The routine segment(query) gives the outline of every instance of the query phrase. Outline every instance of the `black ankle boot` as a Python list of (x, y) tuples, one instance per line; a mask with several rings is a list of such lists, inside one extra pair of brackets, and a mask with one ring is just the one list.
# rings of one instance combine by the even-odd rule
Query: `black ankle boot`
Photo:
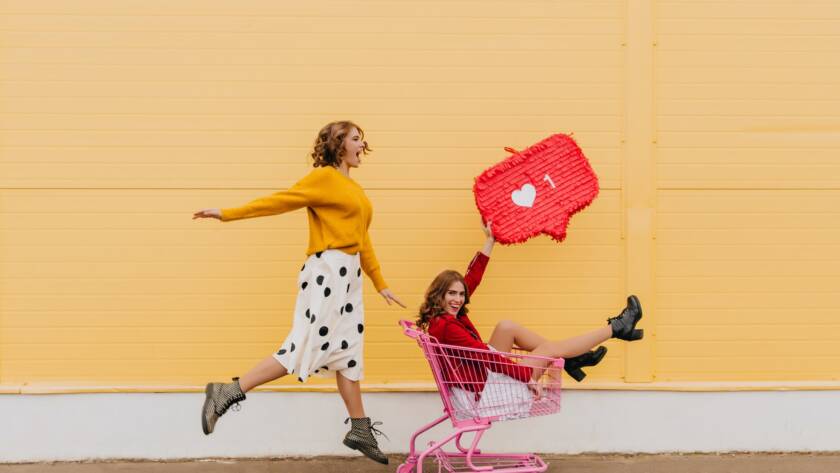
[(389, 462), (388, 457), (379, 449), (378, 444), (373, 434), (385, 435), (375, 427), (382, 422), (376, 422), (372, 424), (368, 416), (363, 418), (349, 418), (345, 420), (345, 424), (350, 420), (352, 429), (348, 432), (343, 441), (344, 445), (352, 449), (357, 450), (369, 458), (386, 466)]
[(607, 352), (607, 348), (603, 346), (599, 346), (596, 350), (591, 351), (573, 358), (569, 358), (565, 360), (564, 369), (570, 377), (579, 382), (583, 380), (586, 376), (586, 373), (581, 369), (582, 367), (595, 366), (601, 361)]
[(246, 399), (245, 395), (242, 391), (239, 384), (239, 378), (233, 378), (232, 383), (210, 383), (206, 385), (205, 392), (206, 396), (202, 411), (202, 426), (204, 434), (208, 435), (213, 432), (216, 422), (231, 406), (240, 402)]
[(645, 332), (641, 329), (635, 329), (635, 326), (642, 317), (642, 309), (638, 299), (634, 294), (627, 297), (627, 306), (618, 316), (610, 318), (607, 320), (613, 331), (613, 338), (616, 338), (628, 341), (632, 341), (642, 339)]

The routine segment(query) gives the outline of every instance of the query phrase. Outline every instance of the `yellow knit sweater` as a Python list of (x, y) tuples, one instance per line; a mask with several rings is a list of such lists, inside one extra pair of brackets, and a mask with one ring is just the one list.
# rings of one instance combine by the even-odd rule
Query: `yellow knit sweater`
[(303, 207), (307, 207), (309, 223), (309, 244), (306, 255), (329, 249), (338, 249), (350, 254), (360, 253), (361, 267), (379, 291), (387, 287), (369, 237), (368, 230), (372, 217), (372, 207), (361, 186), (334, 167), (327, 166), (316, 168), (286, 191), (281, 191), (266, 197), (257, 199), (241, 207), (221, 209), (222, 221), (227, 221), (285, 213)]

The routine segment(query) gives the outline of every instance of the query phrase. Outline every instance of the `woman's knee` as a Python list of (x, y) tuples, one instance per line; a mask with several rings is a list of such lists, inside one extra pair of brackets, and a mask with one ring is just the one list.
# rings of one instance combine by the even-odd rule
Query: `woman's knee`
[(500, 320), (496, 326), (496, 330), (506, 333), (512, 333), (516, 331), (520, 326), (520, 325), (513, 321), (509, 320)]

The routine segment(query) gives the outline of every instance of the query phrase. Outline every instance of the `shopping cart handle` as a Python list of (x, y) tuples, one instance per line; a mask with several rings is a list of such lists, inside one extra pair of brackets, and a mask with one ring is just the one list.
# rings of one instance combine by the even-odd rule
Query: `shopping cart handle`
[(418, 330), (413, 322), (404, 319), (399, 321), (399, 325), (403, 328), (403, 333), (411, 338), (416, 339), (420, 336), (422, 332)]

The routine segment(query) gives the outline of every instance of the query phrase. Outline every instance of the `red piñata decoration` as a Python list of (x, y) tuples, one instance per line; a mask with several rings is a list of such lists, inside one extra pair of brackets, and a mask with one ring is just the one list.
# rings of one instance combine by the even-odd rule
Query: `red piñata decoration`
[(493, 233), (498, 242), (504, 244), (520, 243), (543, 232), (560, 243), (566, 236), (566, 228), (570, 217), (590, 204), (597, 195), (599, 190), (597, 177), (581, 150), (569, 135), (555, 134), (520, 152), (507, 148), (513, 155), (483, 172), (476, 180), (473, 189), (477, 206), (485, 222), (491, 220)]

